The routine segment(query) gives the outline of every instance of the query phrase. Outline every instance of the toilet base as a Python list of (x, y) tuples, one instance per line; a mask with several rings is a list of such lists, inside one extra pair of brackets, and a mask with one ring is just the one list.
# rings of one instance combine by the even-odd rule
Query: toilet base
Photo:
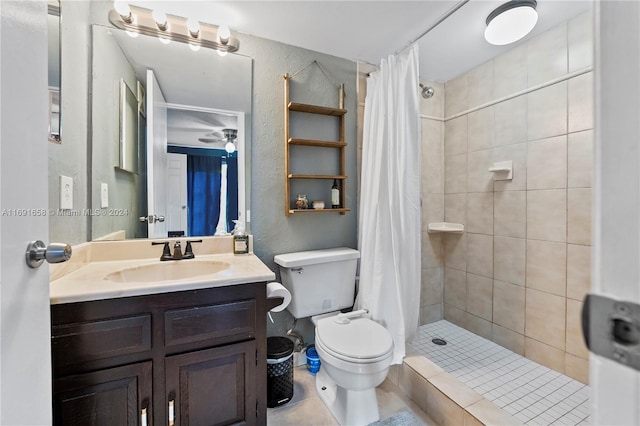
[(351, 426), (366, 425), (375, 422), (379, 420), (379, 414), (376, 395), (375, 388), (357, 391), (352, 390), (348, 390), (339, 386), (333, 381), (322, 367), (316, 376), (316, 389), (321, 399), (339, 423), (344, 426)]

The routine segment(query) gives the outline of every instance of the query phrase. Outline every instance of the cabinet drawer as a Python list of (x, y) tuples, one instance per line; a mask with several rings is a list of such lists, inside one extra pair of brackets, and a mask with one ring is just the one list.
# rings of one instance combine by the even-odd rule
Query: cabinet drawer
[(151, 314), (107, 319), (81, 323), (75, 323), (53, 326), (52, 331), (52, 351), (54, 367), (70, 365), (94, 360), (147, 351), (151, 349)]
[(255, 337), (256, 323), (256, 303), (254, 299), (234, 302), (166, 311), (164, 316), (165, 324), (165, 346), (174, 346), (182, 344), (214, 339), (235, 335), (242, 335), (242, 337)]

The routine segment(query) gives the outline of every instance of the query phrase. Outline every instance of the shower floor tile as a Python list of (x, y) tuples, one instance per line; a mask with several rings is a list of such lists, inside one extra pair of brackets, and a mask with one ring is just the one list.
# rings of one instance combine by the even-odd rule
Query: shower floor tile
[[(590, 425), (589, 405), (590, 390), (588, 386), (512, 352), (495, 343), (444, 320), (420, 326), (418, 336), (409, 344), (410, 348), (429, 359), (447, 372), (527, 425)], [(447, 340), (447, 345), (440, 346), (431, 342), (435, 337)]]

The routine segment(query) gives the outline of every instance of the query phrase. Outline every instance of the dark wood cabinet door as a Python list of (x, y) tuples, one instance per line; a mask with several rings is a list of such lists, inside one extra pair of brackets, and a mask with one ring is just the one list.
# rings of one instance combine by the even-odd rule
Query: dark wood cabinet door
[(256, 376), (256, 345), (254, 340), (167, 357), (165, 362), (166, 380), (166, 412), (169, 416), (169, 405), (173, 402), (176, 426), (206, 426), (236, 424), (255, 424), (257, 411), (255, 390)]
[(148, 424), (153, 424), (152, 413), (150, 405), (152, 390), (152, 364), (150, 361), (65, 377), (54, 380), (53, 412), (55, 425), (87, 425), (104, 426), (122, 425), (132, 426), (141, 424), (142, 410), (146, 408)]

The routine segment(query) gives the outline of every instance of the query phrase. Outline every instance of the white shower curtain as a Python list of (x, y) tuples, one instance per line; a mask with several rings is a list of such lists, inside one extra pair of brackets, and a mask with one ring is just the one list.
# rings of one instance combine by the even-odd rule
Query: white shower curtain
[(359, 290), (356, 302), (356, 309), (368, 308), (373, 319), (383, 324), (391, 333), (394, 343), (393, 365), (401, 363), (405, 354), (405, 341), (413, 337), (417, 331), (419, 316), (421, 269), (420, 146), (420, 126), (418, 88), (418, 48), (415, 44), (405, 53), (382, 60), (379, 71), (372, 74), (367, 80), (367, 92), (365, 103), (361, 187), (359, 210), (359, 249), (361, 253)]

